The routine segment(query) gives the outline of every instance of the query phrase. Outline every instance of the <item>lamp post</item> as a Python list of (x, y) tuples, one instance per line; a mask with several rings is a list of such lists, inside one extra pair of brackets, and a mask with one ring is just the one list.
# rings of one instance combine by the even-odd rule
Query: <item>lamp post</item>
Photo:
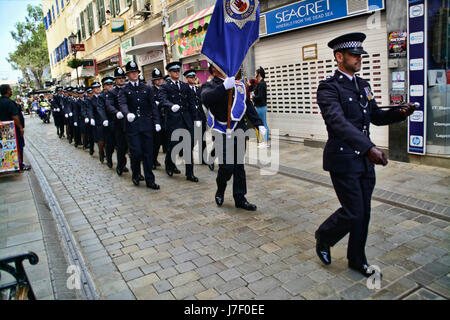
[[(72, 47), (76, 44), (77, 36), (72, 32), (70, 36), (68, 37), (71, 45), (71, 49), (74, 57), (75, 60), (76, 58), (76, 57), (77, 51)], [(77, 79), (77, 83), (79, 87), (79, 81), (78, 70), (78, 66), (76, 69)]]

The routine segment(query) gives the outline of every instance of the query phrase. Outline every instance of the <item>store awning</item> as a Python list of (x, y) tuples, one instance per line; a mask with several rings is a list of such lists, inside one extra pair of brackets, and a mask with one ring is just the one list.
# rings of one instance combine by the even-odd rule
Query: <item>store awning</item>
[(170, 26), (166, 34), (167, 38), (171, 37), (173, 38), (177, 35), (179, 35), (186, 32), (210, 22), (211, 16), (213, 12), (214, 6), (205, 9), (188, 17), (177, 22)]
[(127, 55), (141, 55), (146, 54), (151, 50), (163, 47), (164, 46), (164, 42), (153, 42), (149, 43), (146, 43), (137, 45), (129, 48), (125, 53)]

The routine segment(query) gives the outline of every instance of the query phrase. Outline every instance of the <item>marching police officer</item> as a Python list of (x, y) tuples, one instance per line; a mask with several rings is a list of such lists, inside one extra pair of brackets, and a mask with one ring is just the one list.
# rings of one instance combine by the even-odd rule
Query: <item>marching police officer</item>
[[(249, 203), (245, 197), (247, 192), (246, 185), (246, 178), (244, 165), (245, 149), (245, 139), (242, 139), (240, 144), (237, 138), (232, 136), (234, 150), (227, 150), (227, 138), (228, 100), (228, 90), (233, 89), (233, 97), (232, 101), (235, 101), (232, 108), (233, 115), (241, 117), (239, 121), (232, 121), (230, 129), (238, 129), (247, 130), (245, 122), (244, 115), (248, 117), (253, 124), (258, 127), (262, 135), (266, 131), (253, 105), (245, 99), (245, 85), (241, 82), (236, 82), (234, 77), (230, 77), (226, 78), (214, 65), (210, 65), (210, 72), (214, 77), (209, 81), (205, 82), (202, 86), (201, 96), (203, 103), (208, 109), (211, 115), (208, 118), (208, 124), (214, 132), (221, 134), (215, 137), (215, 146), (217, 139), (222, 139), (222, 150), (215, 150), (215, 155), (222, 154), (223, 162), (219, 164), (219, 168), (216, 180), (217, 186), (217, 191), (215, 195), (215, 200), (218, 206), (222, 206), (224, 199), (224, 195), (227, 183), (233, 175), (233, 196), (236, 207), (251, 211), (255, 211), (258, 208), (253, 204)], [(234, 159), (229, 160), (226, 156), (228, 152), (234, 152)]]
[(374, 164), (387, 165), (387, 160), (384, 154), (370, 139), (369, 124), (384, 125), (404, 120), (414, 111), (415, 107), (411, 104), (405, 104), (398, 109), (384, 110), (378, 107), (374, 97), (369, 83), (354, 74), (361, 70), (361, 55), (368, 53), (363, 49), (362, 44), (366, 37), (364, 33), (351, 33), (340, 36), (329, 42), (328, 46), (334, 51), (334, 57), (338, 64), (338, 69), (332, 77), (321, 82), (317, 92), (317, 100), (327, 128), (329, 138), (324, 150), (323, 167), (325, 171), (329, 171), (334, 188), (342, 207), (333, 213), (318, 229), (315, 234), (316, 240), (316, 251), (321, 261), (328, 266), (331, 262), (330, 247), (332, 247), (348, 233), (350, 233), (347, 255), (349, 267), (368, 277), (376, 272), (369, 267), (365, 253), (365, 245), (369, 227), (371, 197), (375, 184), (375, 177)]
[(65, 121), (67, 137), (69, 143), (72, 143), (73, 135), (73, 126), (72, 115), (73, 117), (72, 108), (72, 103), (73, 99), (72, 97), (73, 93), (72, 92), (75, 88), (69, 86), (65, 92), (65, 96), (63, 100), (64, 112)]
[(83, 120), (82, 113), (82, 100), (84, 96), (85, 91), (84, 87), (81, 87), (74, 91), (75, 93), (74, 99), (72, 103), (73, 120), (74, 130), (73, 128), (74, 140), (74, 146), (76, 149), (80, 143), (81, 145), (81, 124)]
[(84, 115), (86, 116), (85, 121), (87, 125), (87, 138), (89, 150), (89, 154), (92, 156), (94, 154), (95, 140), (95, 129), (94, 110), (94, 106), (90, 101), (90, 100), (93, 96), (93, 89), (89, 87), (86, 91), (86, 95), (84, 100), (85, 102), (85, 108)]
[(161, 131), (158, 132), (154, 131), (153, 158), (153, 162), (152, 169), (155, 170), (157, 166), (161, 165), (157, 159), (161, 145), (163, 146), (163, 152), (166, 152), (167, 148), (166, 125), (165, 120), (166, 122), (166, 117), (165, 110), (159, 102), (159, 93), (161, 86), (164, 82), (161, 71), (156, 67), (152, 72), (152, 81), (153, 85), (152, 87), (154, 94), (154, 98), (160, 114), (161, 124)]
[(51, 102), (52, 113), (54, 118), (54, 125), (56, 126), (57, 130), (57, 134), (60, 139), (64, 134), (64, 120), (63, 109), (62, 98), (63, 88), (61, 87), (57, 87), (54, 94), (52, 99)]
[(115, 116), (107, 111), (107, 106), (108, 92), (113, 88), (114, 84), (114, 78), (107, 76), (102, 79), (103, 91), (100, 95), (99, 103), (100, 113), (102, 122), (107, 121), (109, 125), (104, 127), (105, 150), (106, 154), (106, 162), (108, 167), (112, 168), (113, 164), (112, 159), (112, 155), (114, 151), (116, 142), (115, 141), (114, 132), (112, 126), (115, 120)]
[[(99, 159), (102, 164), (105, 158), (104, 145), (104, 127), (108, 127), (109, 123), (106, 117), (104, 106), (106, 105), (104, 101), (105, 97), (101, 95), (101, 85), (97, 82), (93, 82), (90, 87), (92, 90), (92, 97), (88, 98), (88, 102), (91, 106), (91, 118), (90, 122), (94, 133), (94, 141), (97, 143), (99, 151)], [(101, 103), (100, 100), (104, 100)]]
[(124, 88), (119, 91), (118, 100), (121, 112), (127, 118), (126, 127), (126, 131), (130, 152), (132, 172), (132, 180), (135, 185), (139, 185), (140, 162), (143, 161), (144, 175), (147, 187), (156, 190), (161, 187), (155, 183), (155, 177), (152, 171), (153, 133), (153, 127), (157, 132), (161, 130), (159, 113), (155, 103), (154, 96), (152, 88), (140, 82), (138, 77), (140, 72), (135, 62), (131, 61), (126, 64), (126, 73), (130, 82)]
[(198, 143), (199, 151), (202, 158), (202, 164), (207, 165), (212, 172), (214, 169), (214, 163), (209, 164), (205, 161), (203, 153), (207, 150), (206, 145), (205, 134), (207, 127), (207, 119), (205, 111), (203, 109), (203, 105), (201, 99), (201, 88), (198, 87), (196, 83), (197, 79), (196, 74), (196, 69), (189, 69), (183, 73), (190, 88), (194, 95), (195, 99), (195, 105), (198, 113), (200, 117), (202, 123), (201, 132), (201, 137), (194, 143)]
[(172, 148), (181, 141), (172, 141), (171, 137), (173, 132), (177, 129), (184, 129), (189, 130), (191, 147), (189, 151), (191, 155), (190, 161), (186, 161), (186, 179), (193, 182), (198, 182), (198, 178), (194, 176), (193, 167), (192, 145), (194, 144), (194, 120), (195, 126), (200, 127), (201, 125), (200, 117), (195, 106), (195, 99), (194, 95), (190, 89), (188, 84), (180, 81), (180, 76), (181, 62), (171, 62), (166, 67), (171, 79), (161, 86), (159, 94), (159, 104), (165, 109), (167, 121), (166, 126), (168, 141), (168, 148), (166, 153), (165, 164), (166, 173), (171, 176), (175, 173), (180, 173), (175, 164), (171, 156)]
[(117, 163), (116, 173), (121, 176), (123, 172), (127, 172), (129, 171), (125, 164), (127, 163), (126, 154), (128, 149), (128, 145), (126, 137), (125, 128), (125, 121), (124, 116), (120, 109), (118, 98), (119, 91), (125, 86), (126, 77), (125, 73), (122, 68), (118, 67), (114, 70), (114, 75), (115, 87), (109, 91), (106, 95), (106, 109), (112, 120), (111, 124), (114, 135), (116, 147)]

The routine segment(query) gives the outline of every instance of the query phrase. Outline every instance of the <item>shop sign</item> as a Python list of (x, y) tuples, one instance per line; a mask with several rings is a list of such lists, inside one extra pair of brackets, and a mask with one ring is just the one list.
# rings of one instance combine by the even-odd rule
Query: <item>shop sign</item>
[(160, 61), (164, 59), (164, 52), (161, 48), (160, 50), (151, 50), (146, 54), (141, 55), (137, 55), (137, 60), (138, 64), (142, 66), (145, 65), (150, 64), (155, 62)]
[(412, 1), (408, 1), (408, 37), (410, 40), (408, 44), (408, 66), (410, 103), (419, 103), (420, 106), (416, 109), (416, 114), (408, 119), (408, 152), (423, 155), (426, 151), (426, 125), (427, 115), (426, 102), (427, 100), (425, 87), (427, 89), (426, 70), (427, 69), (425, 56), (426, 52), (426, 36), (427, 32), (426, 27), (426, 5), (425, 0), (416, 0)]
[(205, 38), (206, 33), (204, 30), (199, 33), (193, 34), (194, 35), (185, 36), (182, 38), (178, 38), (175, 42), (176, 52), (179, 57), (187, 57), (192, 55), (201, 53), (202, 46)]
[(349, 17), (368, 13), (384, 9), (384, 0), (367, 0), (367, 6), (361, 8), (359, 5), (356, 9), (352, 1), (342, 0), (305, 0), (266, 12), (261, 15), (261, 22), (266, 22), (267, 33), (260, 36), (267, 36), (269, 35), (301, 28), (309, 26)]
[(404, 91), (405, 89), (405, 72), (401, 71), (402, 72), (393, 72), (392, 75), (392, 90), (399, 91)]
[(133, 46), (133, 38), (129, 38), (120, 44), (122, 63), (124, 65), (125, 65), (130, 61), (134, 61), (133, 56), (134, 55), (129, 55), (125, 54), (126, 50)]
[(111, 32), (125, 32), (125, 20), (121, 18), (111, 18), (110, 20), (110, 24)]

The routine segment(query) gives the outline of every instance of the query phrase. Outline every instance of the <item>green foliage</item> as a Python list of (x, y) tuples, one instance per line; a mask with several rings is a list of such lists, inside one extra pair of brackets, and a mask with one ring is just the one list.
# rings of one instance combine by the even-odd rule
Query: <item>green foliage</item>
[(83, 65), (83, 60), (74, 58), (70, 60), (69, 60), (67, 64), (70, 67), (74, 69), (79, 67)]
[(49, 61), (45, 29), (43, 21), (43, 14), (41, 5), (36, 6), (28, 5), (27, 7), (28, 15), (25, 19), (25, 22), (17, 22), (15, 26), (17, 30), (11, 31), (12, 38), (17, 42), (16, 52), (10, 53), (7, 59), (14, 69), (21, 70), (26, 81), (31, 81), (30, 75), (31, 75), (36, 86), (39, 88), (43, 88), (43, 80), (42, 78), (45, 67), (49, 65)]

